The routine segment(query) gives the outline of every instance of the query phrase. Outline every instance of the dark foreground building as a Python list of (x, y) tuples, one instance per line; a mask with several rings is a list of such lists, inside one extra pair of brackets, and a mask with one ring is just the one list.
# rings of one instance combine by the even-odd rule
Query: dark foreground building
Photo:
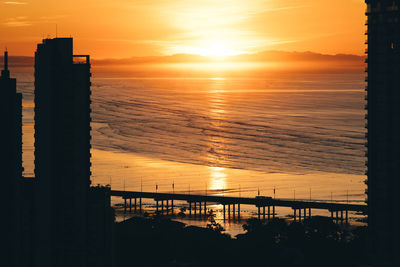
[(20, 227), (20, 211), (19, 207), (20, 199), (20, 182), (22, 175), (22, 103), (22, 94), (16, 92), (16, 79), (10, 78), (10, 73), (8, 69), (8, 52), (4, 52), (4, 68), (1, 72), (0, 81), (0, 123), (1, 127), (0, 134), (0, 163), (1, 177), (0, 181), (3, 189), (1, 195), (1, 202), (3, 207), (0, 226), (2, 230), (2, 243), (6, 246), (2, 249), (1, 262), (8, 266), (19, 266), (20, 260), (21, 244), (20, 240), (21, 236)]
[[(91, 266), (94, 261), (110, 262), (111, 252), (105, 253), (109, 245), (108, 239), (111, 239), (113, 217), (106, 191), (95, 192), (102, 189), (90, 188), (90, 150), (91, 146), (90, 123), (90, 94), (91, 78), (89, 56), (73, 56), (73, 38), (44, 39), (37, 47), (35, 55), (35, 176), (37, 180), (37, 187), (36, 202), (37, 206), (36, 219), (37, 231), (35, 235), (35, 266), (41, 267), (72, 266), (76, 267)], [(105, 215), (100, 218), (107, 221), (93, 221), (99, 218), (98, 212)], [(109, 224), (110, 228), (96, 227), (97, 223), (103, 225)], [(92, 242), (103, 241), (108, 243), (96, 243), (96, 249)], [(97, 257), (96, 261), (90, 258)], [(99, 207), (99, 201), (103, 206)]]
[(400, 217), (400, 88), (400, 0), (366, 0), (367, 5), (368, 27), (368, 60), (367, 96), (368, 142), (368, 178), (367, 182), (368, 188), (369, 225), (371, 244), (375, 266), (400, 266), (400, 229), (399, 225)]

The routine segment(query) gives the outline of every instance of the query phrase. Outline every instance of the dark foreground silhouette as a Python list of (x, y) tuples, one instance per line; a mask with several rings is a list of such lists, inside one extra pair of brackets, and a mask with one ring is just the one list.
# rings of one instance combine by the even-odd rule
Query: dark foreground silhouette
[(366, 227), (357, 227), (350, 229), (342, 229), (328, 218), (316, 216), (302, 223), (294, 222), (290, 223), (282, 219), (275, 219), (266, 224), (256, 219), (249, 220), (243, 227), (246, 232), (233, 238), (223, 233), (223, 229), (219, 224), (212, 222), (205, 228), (190, 226), (162, 217), (145, 218), (137, 217), (127, 220), (116, 225), (116, 267), (129, 266), (364, 266), (368, 265), (365, 246), (366, 242)]

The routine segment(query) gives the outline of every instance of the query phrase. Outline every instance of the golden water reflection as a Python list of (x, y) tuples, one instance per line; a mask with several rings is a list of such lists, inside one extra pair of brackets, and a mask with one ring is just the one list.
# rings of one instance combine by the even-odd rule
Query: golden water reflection
[[(226, 93), (224, 89), (224, 82), (225, 78), (213, 78), (213, 82), (209, 85), (208, 92), (208, 100), (209, 106), (210, 128), (211, 134), (207, 138), (208, 147), (207, 152), (205, 156), (207, 162), (211, 162), (215, 166), (219, 166), (223, 165), (226, 161), (225, 154), (226, 156), (226, 149), (225, 145), (226, 141), (225, 137), (220, 134), (222, 132), (225, 125), (225, 116), (227, 115), (226, 104)], [(219, 175), (216, 171), (214, 171), (215, 175), (211, 175), (211, 177), (215, 177)], [(217, 179), (212, 179), (212, 184), (216, 184)], [(222, 189), (220, 188), (211, 188), (214, 189)]]
[(210, 189), (213, 191), (219, 192), (223, 192), (227, 187), (227, 177), (226, 170), (225, 168), (217, 167), (208, 167), (210, 171), (209, 182), (210, 180)]

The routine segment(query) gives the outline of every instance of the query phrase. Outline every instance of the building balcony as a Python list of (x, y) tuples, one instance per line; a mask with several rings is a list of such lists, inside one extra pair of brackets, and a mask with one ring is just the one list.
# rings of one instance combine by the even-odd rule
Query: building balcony
[(387, 6), (387, 11), (398, 11), (399, 9), (399, 8), (393, 1), (393, 5), (388, 7)]
[(88, 55), (73, 55), (73, 64), (82, 65), (90, 65), (90, 56)]

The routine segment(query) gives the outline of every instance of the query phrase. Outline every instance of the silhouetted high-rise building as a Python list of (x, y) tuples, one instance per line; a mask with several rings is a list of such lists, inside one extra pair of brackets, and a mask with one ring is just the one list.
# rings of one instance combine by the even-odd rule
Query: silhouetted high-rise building
[(70, 266), (78, 267), (87, 266), (87, 232), (88, 222), (87, 215), (90, 180), (90, 147), (90, 120), (90, 85), (90, 67), (89, 56), (73, 56), (73, 38), (44, 39), (37, 47), (35, 55), (35, 175), (38, 183), (37, 202), (37, 224), (35, 260), (35, 265), (43, 267)]
[(111, 200), (110, 198), (111, 194), (111, 189), (108, 187), (97, 186), (90, 188), (89, 193), (88, 218), (88, 266), (95, 267), (114, 267), (114, 219), (115, 221), (114, 209), (110, 206)]
[(8, 52), (4, 53), (4, 68), (1, 72), (0, 81), (0, 158), (1, 183), (2, 191), (0, 199), (3, 206), (0, 226), (2, 230), (2, 243), (6, 245), (2, 250), (3, 253), (1, 259), (2, 263), (8, 266), (20, 266), (20, 212), (19, 208), (20, 198), (20, 182), (22, 175), (22, 103), (22, 94), (16, 92), (16, 79), (10, 78), (10, 73), (8, 69)]
[(366, 0), (367, 5), (368, 27), (368, 60), (367, 94), (368, 144), (368, 178), (367, 182), (368, 188), (368, 223), (370, 231), (371, 246), (374, 260), (374, 266), (400, 266), (400, 229), (399, 225), (400, 217), (400, 95), (400, 0)]

